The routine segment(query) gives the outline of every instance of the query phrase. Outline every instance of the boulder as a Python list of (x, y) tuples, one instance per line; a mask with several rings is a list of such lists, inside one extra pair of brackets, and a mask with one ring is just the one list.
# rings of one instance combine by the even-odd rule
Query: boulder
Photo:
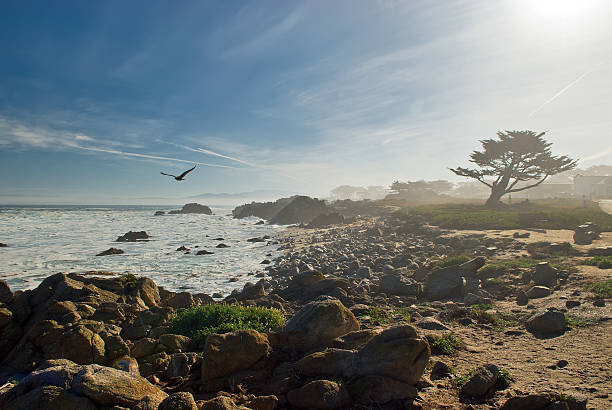
[(113, 362), (111, 367), (120, 370), (124, 371), (131, 374), (139, 376), (140, 375), (138, 362), (133, 358), (128, 356), (124, 356), (118, 359)]
[(48, 357), (51, 358), (65, 358), (79, 364), (104, 363), (105, 359), (105, 345), (103, 339), (98, 335), (83, 325), (79, 325), (63, 333), (59, 342), (62, 352), (60, 357)]
[(315, 199), (305, 196), (296, 196), (289, 200), (291, 201), (270, 219), (270, 223), (283, 225), (299, 223), (308, 223), (319, 215), (329, 212), (329, 209), (323, 200)]
[(191, 293), (187, 292), (181, 292), (176, 294), (175, 294), (168, 299), (165, 304), (170, 307), (177, 309), (183, 309), (190, 308), (197, 305)]
[(174, 352), (183, 351), (189, 351), (193, 345), (192, 340), (188, 337), (183, 335), (173, 334), (162, 334), (159, 338), (159, 342), (164, 345), (168, 347), (169, 350)]
[(156, 211), (154, 214), (154, 216), (161, 216), (166, 214), (166, 212), (164, 211), (159, 210), (161, 211)]
[(566, 326), (564, 313), (553, 310), (549, 310), (543, 313), (537, 313), (527, 320), (526, 324), (526, 328), (533, 333), (554, 334), (561, 333), (564, 331)]
[(380, 376), (363, 376), (349, 383), (348, 388), (351, 397), (356, 404), (369, 405), (373, 403), (384, 404), (392, 400), (403, 400), (416, 398), (418, 394), (417, 388), (413, 386), (388, 377)]
[(9, 309), (2, 307), (0, 307), (0, 329), (1, 329), (8, 325), (12, 323), (12, 313)]
[(21, 410), (25, 409), (54, 410), (58, 409), (65, 410), (96, 410), (98, 407), (90, 400), (86, 397), (82, 397), (71, 393), (60, 387), (51, 385), (42, 386), (36, 387), (24, 394), (18, 396), (11, 400), (4, 400), (0, 396), (0, 407), (4, 410)]
[(519, 290), (518, 294), (517, 295), (516, 301), (519, 306), (524, 306), (528, 304), (529, 297), (528, 297), (527, 293), (523, 290)]
[(146, 240), (151, 237), (145, 232), (147, 231), (130, 231), (119, 237), (116, 240), (116, 242), (131, 242), (142, 241)]
[(484, 395), (496, 384), (498, 376), (498, 367), (492, 364), (487, 364), (477, 368), (468, 379), (462, 388), (462, 393), (469, 396), (479, 397)]
[(536, 285), (551, 287), (557, 284), (558, 277), (558, 273), (557, 269), (553, 268), (548, 262), (541, 262), (536, 265), (535, 269), (535, 273), (533, 277), (533, 280)]
[(202, 380), (208, 380), (231, 374), (238, 371), (247, 369), (250, 367), (271, 351), (270, 345), (266, 335), (260, 333), (254, 330), (242, 330), (223, 334), (212, 334), (207, 337), (203, 353), (204, 356), (202, 368)]
[(391, 295), (414, 296), (419, 296), (422, 290), (422, 286), (414, 280), (410, 278), (406, 278), (397, 274), (388, 274), (380, 277), (380, 287), (383, 292)]
[(225, 396), (218, 396), (210, 400), (204, 401), (198, 401), (198, 407), (202, 410), (251, 410), (246, 407), (237, 405), (232, 398)]
[(545, 286), (532, 286), (526, 293), (527, 297), (530, 299), (542, 298), (547, 296), (551, 294), (551, 289)]
[(431, 330), (448, 330), (448, 327), (438, 320), (432, 317), (424, 317), (424, 318), (420, 320), (415, 323), (416, 326), (422, 329)]
[(298, 408), (313, 409), (328, 409), (347, 408), (351, 403), (351, 399), (348, 392), (344, 386), (332, 381), (324, 380), (315, 380), (297, 389), (292, 390), (287, 393), (287, 399), (291, 405)]
[(200, 250), (196, 252), (196, 255), (210, 255), (215, 253), (207, 250)]
[(13, 299), (13, 294), (8, 284), (5, 280), (0, 280), (0, 303), (9, 304)]
[(320, 298), (307, 304), (294, 315), (279, 331), (279, 333), (287, 343), (291, 347), (297, 350), (305, 351), (318, 346), (329, 346), (334, 339), (347, 333), (352, 331), (359, 330), (360, 325), (355, 317), (338, 299), (330, 297), (320, 297)]
[(93, 364), (85, 366), (76, 374), (72, 382), (72, 390), (76, 393), (86, 397), (93, 401), (97, 406), (117, 406), (130, 407), (136, 405), (146, 397), (150, 397), (157, 404), (161, 403), (168, 395), (152, 384), (143, 377), (135, 375), (116, 369)]
[(162, 401), (159, 406), (157, 410), (198, 410), (198, 406), (196, 404), (192, 394), (183, 390), (182, 392), (173, 393)]
[(110, 248), (96, 255), (97, 256), (104, 256), (111, 255), (122, 254), (126, 253), (121, 249), (115, 248)]
[(177, 377), (185, 377), (188, 375), (192, 365), (195, 363), (195, 354), (193, 353), (188, 354), (184, 353), (175, 353), (170, 356), (170, 361), (166, 370), (166, 378), (171, 379)]
[(266, 396), (259, 396), (249, 400), (244, 404), (249, 408), (255, 410), (272, 410), (276, 409), (279, 400), (276, 396), (272, 395)]
[(471, 272), (461, 269), (455, 265), (432, 272), (427, 279), (426, 292), (428, 299), (433, 300), (450, 299), (457, 298), (462, 299), (465, 294), (466, 288), (466, 276)]

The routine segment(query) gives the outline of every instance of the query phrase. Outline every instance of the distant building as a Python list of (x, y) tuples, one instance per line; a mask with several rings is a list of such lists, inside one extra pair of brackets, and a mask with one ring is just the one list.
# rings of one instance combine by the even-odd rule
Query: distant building
[(544, 183), (533, 188), (511, 194), (516, 198), (544, 199), (549, 198), (571, 198), (574, 194), (574, 185), (570, 183), (565, 184), (555, 183)]
[(584, 197), (600, 199), (605, 199), (612, 198), (612, 176), (586, 176), (578, 174), (574, 178), (574, 195), (578, 197)]

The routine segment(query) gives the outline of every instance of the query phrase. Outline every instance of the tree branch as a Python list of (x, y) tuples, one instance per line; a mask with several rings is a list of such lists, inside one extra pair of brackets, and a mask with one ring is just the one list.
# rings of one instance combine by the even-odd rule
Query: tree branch
[(511, 189), (506, 191), (506, 193), (523, 191), (524, 190), (534, 187), (539, 185), (545, 181), (549, 175), (547, 174), (541, 180), (534, 184), (524, 187), (516, 189)]

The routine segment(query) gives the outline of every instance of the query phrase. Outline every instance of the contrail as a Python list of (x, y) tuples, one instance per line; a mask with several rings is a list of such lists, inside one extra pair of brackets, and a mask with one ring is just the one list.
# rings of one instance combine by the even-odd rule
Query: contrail
[(152, 159), (168, 161), (186, 163), (194, 164), (213, 167), (226, 168), (236, 169), (236, 167), (214, 164), (205, 163), (175, 158), (136, 153), (131, 152), (127, 152), (109, 149), (98, 148), (81, 146), (77, 144), (70, 144), (70, 146), (81, 149), (91, 151), (100, 152), (124, 156)]
[(589, 74), (594, 71), (602, 65), (603, 61), (598, 64), (592, 68), (588, 70), (567, 85), (557, 93), (529, 114), (528, 117), (529, 118), (536, 114), (538, 112), (565, 92), (570, 88), (580, 81)]
[(162, 140), (157, 140), (160, 142), (178, 147), (191, 151), (219, 157), (222, 158), (227, 159), (253, 167), (257, 167), (257, 165), (241, 160), (241, 159), (222, 154), (213, 151), (208, 149), (198, 148), (192, 148), (184, 145), (166, 141)]
[(606, 150), (598, 153), (582, 158), (579, 160), (580, 162), (589, 161), (597, 159), (608, 156), (608, 155), (612, 154), (612, 147), (610, 147)]

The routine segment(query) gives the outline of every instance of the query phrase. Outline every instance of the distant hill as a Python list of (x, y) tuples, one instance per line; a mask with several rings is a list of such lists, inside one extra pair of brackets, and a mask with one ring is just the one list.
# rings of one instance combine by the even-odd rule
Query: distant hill
[(289, 197), (295, 195), (295, 193), (285, 191), (271, 190), (255, 190), (253, 191), (234, 193), (204, 193), (184, 198), (187, 199), (197, 199), (210, 204), (217, 205), (237, 205), (246, 202), (254, 201), (259, 202), (273, 201), (280, 197)]

